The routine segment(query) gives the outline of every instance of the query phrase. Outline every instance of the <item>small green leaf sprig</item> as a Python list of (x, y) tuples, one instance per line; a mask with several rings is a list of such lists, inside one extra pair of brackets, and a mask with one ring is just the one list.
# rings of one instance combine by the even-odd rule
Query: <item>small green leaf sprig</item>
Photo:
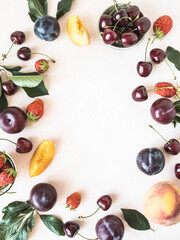
[(34, 215), (37, 213), (37, 214), (48, 229), (54, 233), (59, 236), (64, 236), (65, 234), (63, 230), (63, 223), (60, 219), (55, 217), (51, 215), (42, 215), (37, 212), (36, 209), (32, 207), (29, 201), (22, 202), (20, 201), (16, 201), (11, 203), (7, 206), (2, 209), (3, 217), (1, 222), (0, 223), (0, 240), (8, 240), (11, 238), (14, 240), (27, 240), (29, 231), (32, 231), (33, 228), (35, 223), (34, 219)]

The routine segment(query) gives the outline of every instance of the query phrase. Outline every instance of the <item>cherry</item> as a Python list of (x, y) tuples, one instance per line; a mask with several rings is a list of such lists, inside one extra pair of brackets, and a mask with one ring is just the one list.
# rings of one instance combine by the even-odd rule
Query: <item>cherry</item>
[(120, 11), (114, 13), (113, 16), (113, 20), (114, 22), (118, 22), (117, 25), (117, 26), (121, 27), (125, 27), (127, 26), (129, 22), (128, 17), (128, 15), (125, 9), (123, 9), (119, 10)]
[(26, 38), (24, 33), (21, 31), (16, 31), (12, 33), (10, 37), (11, 41), (15, 43), (13, 44), (22, 45), (20, 44), (24, 43), (25, 39)]
[(151, 63), (146, 61), (147, 51), (150, 40), (150, 38), (149, 38), (146, 46), (145, 53), (145, 61), (142, 61), (138, 62), (137, 67), (137, 71), (138, 73), (141, 77), (145, 77), (149, 76), (152, 70), (152, 65)]
[(100, 19), (99, 25), (101, 30), (103, 30), (107, 28), (105, 27), (112, 26), (113, 26), (113, 17), (106, 14), (103, 14)]
[(150, 28), (151, 24), (150, 20), (146, 17), (142, 17), (140, 18), (134, 22), (134, 26), (137, 28), (139, 33), (141, 34), (145, 34)]
[(124, 33), (131, 32), (135, 32), (135, 34), (137, 29), (132, 27), (133, 26), (130, 26), (126, 28), (123, 32)]
[(31, 151), (33, 146), (31, 141), (25, 138), (22, 137), (18, 139), (16, 144), (15, 142), (14, 142), (10, 140), (4, 138), (0, 138), (0, 140), (4, 140), (12, 143), (16, 145), (16, 152), (21, 153), (27, 153)]
[(158, 134), (166, 141), (166, 144), (164, 145), (164, 149), (167, 153), (171, 155), (175, 155), (179, 154), (180, 150), (180, 142), (179, 144), (178, 140), (174, 139), (171, 139), (168, 141), (158, 132), (150, 125), (148, 126), (150, 127)]
[(150, 110), (152, 118), (159, 123), (164, 124), (168, 124), (172, 122), (176, 116), (176, 111), (174, 106), (171, 100), (170, 100), (166, 98), (161, 98), (157, 100), (152, 104), (152, 105)]
[(175, 169), (173, 170), (175, 170), (175, 174), (178, 179), (180, 179), (180, 164), (179, 163), (175, 165)]
[(3, 82), (2, 85), (3, 92), (7, 95), (10, 96), (15, 94), (17, 90), (17, 86), (10, 80), (9, 81)]
[(31, 57), (31, 52), (30, 48), (26, 47), (23, 47), (19, 49), (17, 53), (18, 58), (21, 60), (26, 61), (30, 59)]
[(138, 36), (133, 32), (124, 32), (126, 33), (122, 33), (121, 37), (121, 41), (124, 47), (129, 47), (135, 44), (138, 40)]
[(139, 102), (140, 102), (144, 101), (148, 99), (148, 96), (146, 88), (142, 85), (140, 86), (139, 86), (133, 90), (132, 95), (133, 100)]
[(138, 6), (134, 5), (130, 7), (126, 10), (128, 15), (132, 20), (136, 18), (136, 17), (140, 15), (140, 10)]
[(88, 218), (92, 216), (98, 211), (100, 210), (98, 209), (102, 209), (103, 211), (107, 211), (110, 207), (112, 203), (112, 198), (108, 195), (104, 195), (102, 196), (97, 200), (97, 204), (99, 207), (93, 214), (86, 216), (81, 216), (77, 217), (82, 219), (87, 218)]
[(112, 44), (117, 41), (118, 37), (118, 34), (114, 31), (110, 29), (105, 29), (103, 33), (103, 40), (105, 44)]

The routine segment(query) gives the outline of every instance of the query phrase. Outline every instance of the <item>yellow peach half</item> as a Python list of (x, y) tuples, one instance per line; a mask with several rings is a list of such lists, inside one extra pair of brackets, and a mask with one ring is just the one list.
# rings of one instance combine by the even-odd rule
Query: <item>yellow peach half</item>
[(180, 222), (180, 190), (173, 184), (169, 182), (161, 182), (154, 185), (149, 189), (145, 195), (144, 202), (144, 211), (145, 215), (149, 221), (162, 225), (169, 226), (177, 223)]
[(81, 19), (77, 16), (70, 16), (67, 22), (67, 31), (72, 42), (78, 46), (85, 46), (91, 43), (90, 42), (90, 41), (88, 32), (86, 28)]

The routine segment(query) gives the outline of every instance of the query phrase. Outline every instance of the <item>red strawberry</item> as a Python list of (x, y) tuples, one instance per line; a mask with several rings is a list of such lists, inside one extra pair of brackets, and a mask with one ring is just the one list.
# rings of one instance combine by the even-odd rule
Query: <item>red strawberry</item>
[(6, 161), (6, 156), (4, 152), (0, 152), (0, 168), (3, 167)]
[(81, 201), (81, 194), (77, 192), (74, 193), (67, 197), (66, 202), (66, 207), (70, 209), (71, 210), (76, 209), (79, 205)]
[(46, 72), (49, 68), (49, 62), (48, 61), (44, 59), (41, 59), (35, 62), (35, 68), (37, 72), (42, 73)]
[(13, 168), (12, 167), (10, 163), (5, 163), (1, 168), (0, 170), (2, 171), (9, 168)]
[(13, 168), (9, 168), (7, 169), (2, 172), (1, 171), (0, 178), (0, 184), (1, 188), (3, 186), (5, 186), (14, 182), (15, 178), (17, 174), (17, 173)]
[(26, 112), (27, 118), (31, 121), (36, 122), (43, 116), (44, 112), (44, 102), (40, 99), (36, 98), (38, 99), (36, 99), (31, 103), (27, 106)]
[(160, 17), (154, 22), (154, 23), (153, 27), (155, 39), (153, 40), (158, 39), (162, 39), (171, 29), (173, 25), (173, 20), (168, 15), (164, 15)]
[(178, 88), (176, 88), (173, 84), (166, 82), (158, 82), (155, 86), (154, 88), (154, 92), (160, 95), (160, 96), (169, 98), (174, 96), (176, 95), (179, 99), (179, 95)]

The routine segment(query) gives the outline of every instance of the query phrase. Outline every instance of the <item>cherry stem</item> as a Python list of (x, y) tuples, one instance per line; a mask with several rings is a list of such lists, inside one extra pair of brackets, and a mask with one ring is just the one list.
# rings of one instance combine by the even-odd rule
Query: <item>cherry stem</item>
[(151, 228), (149, 229), (154, 232), (155, 232), (155, 230)]
[[(121, 6), (117, 6), (118, 9), (123, 7), (124, 6), (131, 4), (131, 2), (128, 2), (128, 3), (120, 5)], [(109, 13), (109, 17), (110, 16), (114, 13), (116, 9), (114, 9)]]
[(118, 12), (118, 5), (116, 1), (117, 0), (113, 0), (114, 6), (116, 11)]
[(4, 138), (0, 138), (0, 140), (4, 140), (12, 143), (16, 145), (18, 145), (16, 143), (10, 140)]
[(131, 20), (131, 18), (129, 17), (123, 17), (119, 19), (116, 23), (113, 29), (114, 32), (119, 22), (123, 19), (129, 18), (127, 19)]
[(13, 46), (15, 42), (15, 40), (14, 40), (11, 45), (7, 53), (8, 54), (2, 54), (3, 59), (1, 60), (5, 60), (5, 57), (6, 59)]
[(99, 238), (91, 239), (87, 238), (83, 236), (77, 232), (76, 234), (83, 238), (87, 240), (97, 240)]
[(77, 218), (82, 219), (88, 218), (96, 214), (96, 212), (98, 212), (100, 208), (100, 206), (95, 212), (90, 215), (86, 216), (80, 216)]
[(161, 89), (174, 89), (174, 87), (163, 87), (159, 88), (155, 88), (150, 90), (144, 91), (148, 93), (149, 92)]
[(0, 193), (6, 193), (11, 194), (15, 194), (17, 192), (7, 192), (9, 191), (6, 192), (0, 191)]
[(151, 128), (160, 136), (166, 141), (166, 143), (170, 144), (171, 143), (167, 141), (158, 131), (153, 128), (153, 126), (149, 125), (150, 129)]
[(174, 78), (175, 81), (176, 79), (176, 77), (174, 72), (168, 62), (164, 59), (163, 60), (168, 66), (173, 74)]
[(48, 56), (48, 55), (40, 53), (29, 53), (30, 55), (35, 54), (37, 54), (42, 55), (48, 57), (54, 64), (55, 62), (55, 60)]
[(145, 63), (146, 61), (147, 55), (147, 51), (149, 43), (151, 39), (149, 37), (146, 45), (145, 54)]
[(157, 36), (155, 36), (151, 43), (152, 45), (154, 42), (157, 38)]
[(135, 19), (130, 22), (129, 23), (125, 28), (124, 26), (119, 34), (119, 37), (123, 32), (123, 31), (135, 21), (139, 18), (139, 15), (137, 15)]

